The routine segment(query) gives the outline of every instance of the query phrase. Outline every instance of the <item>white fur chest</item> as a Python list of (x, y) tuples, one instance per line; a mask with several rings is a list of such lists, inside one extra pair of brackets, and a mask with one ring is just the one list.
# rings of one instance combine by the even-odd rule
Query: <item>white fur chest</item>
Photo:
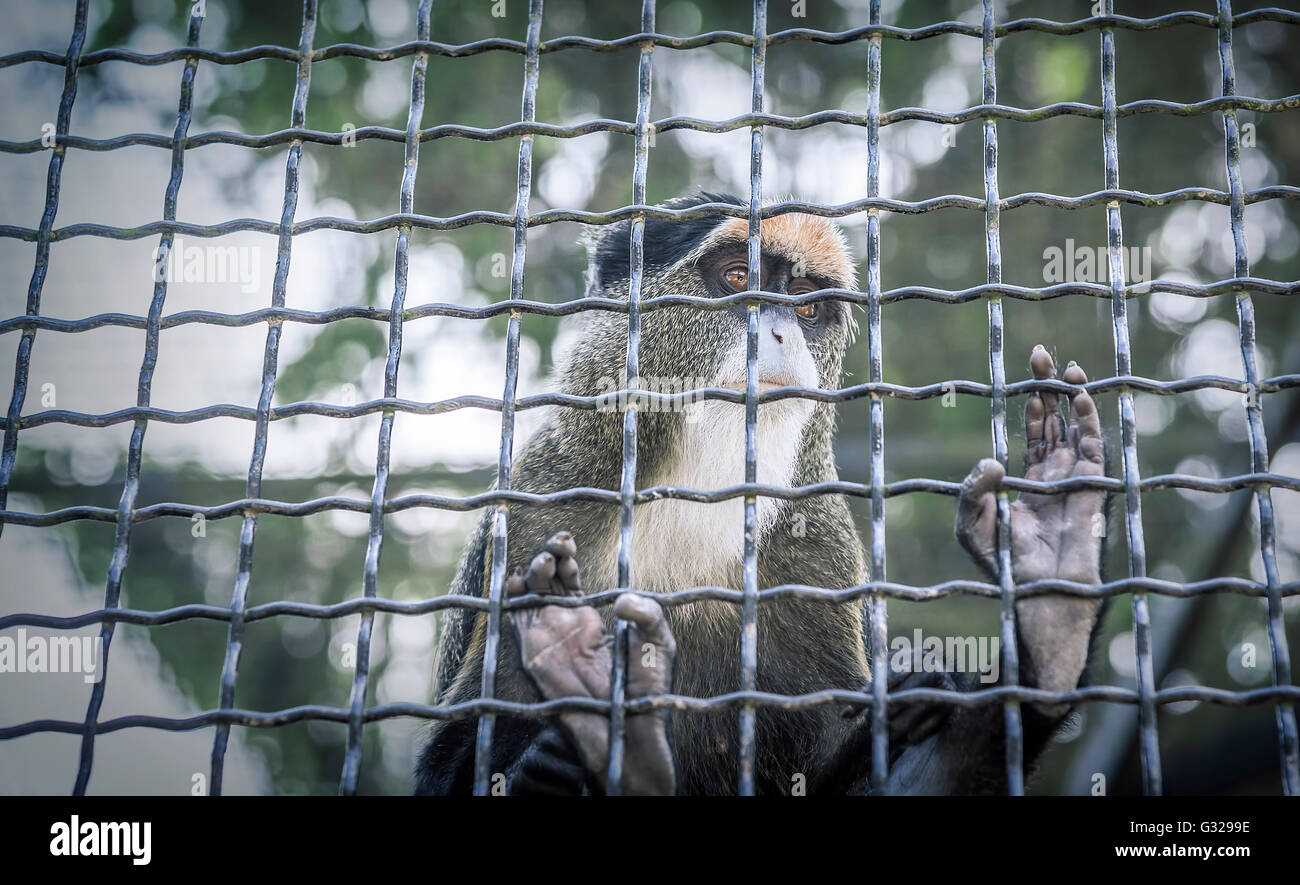
[[(638, 505), (634, 512), (632, 586), (661, 593), (705, 584), (739, 589), (743, 556), (744, 497), (711, 503), (666, 499)], [(654, 485), (712, 491), (744, 483), (745, 475), (745, 408), (741, 405), (712, 399), (696, 405), (697, 413), (683, 417), (684, 431), (676, 460), (652, 480)], [(757, 473), (758, 483), (789, 486), (801, 445), (802, 433), (815, 405), (809, 400), (785, 400), (760, 406)], [(757, 498), (757, 519), (760, 539), (775, 528), (788, 502), (771, 497)]]

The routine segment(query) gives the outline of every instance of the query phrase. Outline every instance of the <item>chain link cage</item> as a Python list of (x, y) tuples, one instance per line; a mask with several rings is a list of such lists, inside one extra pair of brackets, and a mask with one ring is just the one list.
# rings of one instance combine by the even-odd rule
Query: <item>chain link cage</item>
[[(1300, 491), (1300, 478), (1269, 473), (1263, 394), (1300, 387), (1300, 374), (1259, 378), (1253, 298), (1295, 295), (1300, 285), (1251, 276), (1244, 230), (1247, 204), (1300, 198), (1300, 187), (1242, 188), (1238, 110), (1279, 114), (1300, 108), (1300, 95), (1271, 100), (1236, 95), (1233, 29), (1262, 20), (1300, 26), (1300, 13), (1269, 8), (1234, 14), (1229, 0), (1217, 0), (1217, 14), (1180, 12), (1147, 19), (1116, 15), (1109, 0), (1079, 21), (995, 20), (995, 0), (984, 0), (981, 25), (947, 21), (911, 29), (881, 24), (881, 0), (871, 0), (864, 24), (842, 32), (794, 29), (768, 33), (766, 0), (755, 0), (752, 32), (718, 31), (680, 38), (656, 32), (654, 0), (643, 0), (640, 32), (609, 41), (569, 35), (542, 42), (543, 0), (530, 0), (524, 41), (493, 38), (455, 46), (431, 40), (432, 0), (419, 0), (415, 40), (394, 46), (314, 45), (318, 0), (304, 0), (298, 47), (264, 45), (227, 52), (201, 48), (202, 3), (191, 10), (185, 47), (149, 54), (113, 48), (84, 53), (89, 0), (78, 0), (67, 53), (30, 50), (0, 57), (0, 67), (36, 62), (65, 69), (54, 142), (0, 142), (6, 154), (50, 152), (44, 210), (37, 228), (0, 224), (0, 235), (36, 244), (25, 314), (0, 320), (0, 333), (17, 337), (17, 358), (0, 459), (0, 528), (96, 520), (115, 524), (115, 535), (102, 608), (69, 618), (17, 613), (0, 617), (0, 629), (27, 626), (64, 630), (99, 624), (106, 657), (118, 623), (154, 626), (206, 618), (230, 624), (218, 708), (185, 719), (138, 715), (100, 720), (106, 680), (94, 684), (84, 721), (32, 720), (0, 728), (0, 739), (53, 731), (81, 736), (74, 793), (86, 792), (98, 735), (123, 729), (214, 730), (209, 789), (219, 794), (231, 725), (265, 728), (316, 719), (347, 724), (340, 793), (356, 792), (365, 725), (396, 717), (478, 720), (475, 792), (490, 791), (489, 751), (496, 717), (544, 717), (568, 710), (598, 711), (612, 720), (608, 792), (619, 793), (625, 716), (630, 711), (731, 709), (739, 719), (738, 792), (754, 793), (755, 711), (841, 703), (870, 706), (873, 725), (871, 782), (888, 783), (887, 718), (898, 705), (917, 702), (1004, 707), (1006, 780), (1011, 794), (1024, 793), (1021, 703), (1049, 701), (1126, 703), (1139, 709), (1141, 784), (1148, 795), (1163, 790), (1156, 707), (1179, 702), (1274, 706), (1283, 792), (1300, 794), (1300, 750), (1282, 601), (1300, 587), (1279, 577), (1272, 488)], [(689, 588), (657, 596), (666, 606), (712, 599), (741, 606), (741, 691), (718, 697), (623, 697), (624, 655), (616, 655), (612, 701), (570, 699), (523, 705), (494, 698), (503, 613), (554, 598), (503, 598), (510, 505), (582, 501), (616, 502), (621, 509), (617, 585), (635, 587), (630, 561), (634, 505), (667, 497), (707, 503), (743, 497), (745, 533), (742, 588)], [(956, 496), (959, 484), (928, 479), (884, 482), (884, 399), (925, 399), (951, 392), (990, 400), (995, 457), (1008, 463), (1007, 398), (1035, 390), (1076, 391), (1063, 381), (1006, 383), (1003, 299), (1038, 301), (1063, 295), (1109, 299), (1113, 320), (1114, 374), (1085, 384), (1087, 391), (1118, 393), (1121, 431), (1120, 476), (1041, 482), (1007, 478), (998, 494), (1000, 578), (996, 584), (962, 580), (927, 587), (890, 583), (885, 573), (885, 498), (917, 492)], [(733, 304), (748, 306), (747, 394), (714, 388), (671, 395), (628, 389), (645, 404), (701, 395), (746, 405), (745, 484), (716, 491), (636, 487), (637, 409), (624, 411), (622, 483), (618, 491), (577, 488), (542, 495), (511, 490), (516, 411), (544, 405), (594, 410), (598, 398), (555, 394), (517, 397), (521, 317), (599, 310), (627, 313), (626, 385), (638, 378), (642, 313), (675, 304), (713, 310)], [(881, 677), (868, 690), (781, 696), (756, 691), (758, 601), (775, 597), (862, 603), (875, 674), (888, 672), (886, 599), (928, 601), (961, 593), (1000, 600), (1003, 685), (968, 693), (922, 688), (891, 693)], [(271, 306), (239, 315), (197, 309), (163, 316), (168, 281), (156, 281), (147, 315), (101, 314), (71, 321), (41, 315), (51, 243), (80, 236), (125, 240), (156, 237), (164, 253), (178, 235), (207, 238), (250, 230), (279, 237)], [(719, 300), (676, 295), (642, 299), (644, 219), (686, 220), (716, 214), (748, 219), (750, 278), (760, 265), (759, 220), (793, 211), (832, 218), (866, 213), (866, 292), (833, 289), (797, 296), (747, 292)], [(1055, 693), (1019, 686), (1014, 600), (1049, 591), (1101, 599), (1131, 593), (1137, 690), (1102, 685)], [(1250, 690), (1155, 686), (1148, 594), (1179, 597), (1231, 592), (1266, 599), (1273, 685)], [(448, 707), (403, 703), (366, 706), (374, 614), (419, 615), (457, 607), (487, 614), (487, 651), (480, 699)], [(1094, 586), (1051, 580), (1016, 586), (1010, 568), (1008, 491), (1056, 494), (1087, 488), (1122, 495), (1129, 576)], [(360, 614), (355, 673), (349, 706), (307, 705), (261, 713), (234, 707), (246, 624), (280, 616), (333, 619)], [(1143, 492), (1173, 488), (1208, 492), (1253, 491), (1265, 582), (1225, 577), (1187, 584), (1147, 577), (1142, 513)], [(796, 585), (758, 589), (755, 503), (760, 495), (792, 500), (825, 494), (870, 499), (869, 583), (842, 591)], [(247, 607), (259, 514), (301, 517), (332, 509), (370, 515), (362, 597), (329, 606), (283, 600)], [(238, 571), (230, 607), (188, 604), (157, 612), (119, 606), (133, 526), (147, 520), (200, 515), (209, 520), (240, 519)], [(378, 576), (385, 515), (413, 508), (493, 511), (493, 566), (487, 599), (451, 594), (410, 602), (379, 597)], [(870, 418), (870, 484), (837, 482), (790, 488), (757, 484), (757, 403), (792, 396), (836, 403), (865, 398)], [(798, 388), (757, 395), (757, 337), (761, 304), (798, 304), (827, 298), (865, 306), (870, 370), (868, 382), (837, 390)], [(1169, 395), (1202, 389), (1245, 393), (1251, 472), (1217, 480), (1182, 474), (1140, 476), (1133, 392)], [(21, 430), (53, 423), (95, 428), (131, 423), (125, 482), (117, 508), (76, 506), (40, 513), (5, 509)], [(333, 496), (291, 503), (261, 497), (269, 423), (298, 414), (352, 418), (382, 415), (370, 499)], [(1132, 374), (1128, 299), (1157, 290), (1198, 297), (1232, 294), (1237, 310), (1242, 377), (1201, 376), (1161, 382)], [(244, 498), (208, 508), (176, 501), (137, 507), (143, 443), (150, 422), (190, 423), (218, 417), (253, 421), (256, 429)], [(37, 333), (72, 333), (107, 326), (145, 330), (136, 407), (103, 414), (54, 409), (22, 414)], [(501, 411), (495, 490), (474, 496), (388, 495), (394, 414), (436, 415), (467, 407)], [(267, 327), (258, 407), (220, 405), (179, 412), (152, 407), (150, 398), (161, 330), (188, 324)], [(907, 299), (987, 303), (990, 384), (953, 380), (915, 388), (887, 383), (882, 374), (881, 306)], [(329, 324), (352, 317), (388, 322), (383, 398), (349, 406), (307, 401), (273, 407), (280, 340), (285, 323)], [(1165, 206), (1188, 200), (1228, 205), (1235, 256), (1234, 276), (1204, 286), (1159, 280), (1140, 288), (1125, 283), (1122, 206)], [(473, 319), (508, 316), (506, 371), (501, 399), (469, 396), (424, 403), (398, 397), (397, 378), (405, 322), (431, 315)], [(1002, 284), (999, 213), (1029, 204), (1058, 209), (1105, 206), (1109, 284), (1071, 283), (1032, 288)], [(954, 291), (916, 285), (881, 291), (880, 213), (924, 213), (952, 207), (984, 212), (987, 284)], [(112, 151), (132, 144), (171, 149), (171, 169), (161, 220), (129, 229), (86, 222), (55, 227), (67, 151)], [(294, 237), (323, 228), (362, 234), (397, 231), (392, 299), (388, 309), (355, 306), (318, 311), (286, 308), (285, 293)], [(1192, 186), (1162, 194), (1120, 188), (1117, 120), (1138, 114), (1222, 115), (1228, 191)], [(628, 300), (589, 296), (556, 304), (526, 300), (523, 287), (528, 229), (563, 221), (603, 226), (630, 219), (631, 286)], [(1074, 198), (1033, 192), (1001, 197), (998, 181), (998, 121), (1034, 122), (1065, 115), (1102, 120), (1105, 189)], [(413, 229), (444, 231), (483, 223), (513, 230), (509, 299), (478, 308), (434, 302), (408, 308), (408, 249)], [(867, 196), (840, 206), (786, 200), (762, 204), (764, 129), (798, 129), (834, 122), (863, 128), (867, 147)], [(905, 120), (982, 123), (984, 193), (907, 202), (880, 197), (880, 128)], [(406, 154), (396, 214), (365, 221), (296, 217), (303, 143), (338, 146), (351, 137), (403, 143)], [(175, 218), (188, 149), (219, 143), (249, 148), (288, 145), (282, 218), (198, 225)], [(675, 211), (646, 205), (647, 154), (653, 134), (678, 130), (718, 133), (746, 129), (752, 133), (748, 209), (718, 204)], [(634, 137), (633, 203), (607, 212), (530, 209), (535, 137), (570, 138), (595, 131)], [(99, 139), (69, 133), (80, 70), (112, 60), (141, 65), (184, 62), (174, 135), (135, 134)], [(438, 138), (520, 141), (514, 213), (474, 211), (447, 217), (418, 214), (413, 203), (419, 145)], [(1029, 110), (998, 104), (994, 61), (1000, 37), (1025, 31), (1099, 36), (1102, 104), (1060, 102)], [(1194, 103), (1116, 100), (1115, 31), (1208, 28), (1217, 32), (1222, 94)], [(915, 107), (881, 112), (882, 44), (955, 34), (982, 41), (983, 102), (951, 114)], [(752, 112), (722, 122), (684, 116), (651, 121), (651, 75), (655, 48), (689, 49), (717, 44), (744, 46), (752, 52)], [(606, 52), (639, 48), (636, 121), (598, 120), (564, 127), (535, 121), (540, 56), (554, 52)], [(767, 48), (792, 41), (868, 44), (866, 114), (830, 109), (797, 117), (764, 110)], [(304, 128), (313, 63), (338, 56), (370, 60), (412, 59), (406, 130), (369, 125), (346, 133)], [(196, 68), (264, 59), (291, 61), (298, 67), (289, 128), (263, 135), (190, 131)], [(424, 127), (426, 67), (430, 55), (456, 58), (494, 51), (522, 55), (524, 68), (520, 122), (488, 129), (445, 123)], [(582, 601), (608, 606), (621, 590), (611, 588)], [(616, 643), (626, 649), (626, 623), (618, 624)]]

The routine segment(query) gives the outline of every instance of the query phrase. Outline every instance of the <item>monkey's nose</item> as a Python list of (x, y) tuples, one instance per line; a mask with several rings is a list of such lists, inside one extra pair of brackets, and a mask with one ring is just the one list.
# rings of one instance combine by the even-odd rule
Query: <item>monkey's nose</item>
[(771, 329), (771, 334), (778, 344), (783, 344), (784, 340), (783, 336), (774, 329)]

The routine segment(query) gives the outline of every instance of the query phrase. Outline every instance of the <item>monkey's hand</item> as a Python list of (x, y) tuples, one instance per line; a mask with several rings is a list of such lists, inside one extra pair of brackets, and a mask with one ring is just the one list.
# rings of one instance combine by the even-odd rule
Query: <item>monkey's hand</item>
[[(1023, 494), (1010, 505), (1012, 568), (1016, 584), (1052, 578), (1091, 584), (1099, 583), (1101, 547), (1105, 532), (1104, 491), (1082, 490), (1061, 494)], [(1068, 691), (1076, 688), (1087, 662), (1092, 631), (1101, 608), (1102, 600), (1060, 595), (1044, 595), (1017, 601), (1016, 608), (1022, 652), (1022, 680), (1028, 685), (1053, 691)], [(1071, 396), (1068, 430), (1055, 392), (1030, 393), (1023, 413), (1027, 440), (1027, 479), (1047, 482), (1081, 476), (1104, 475), (1102, 434), (1096, 405), (1086, 391)], [(997, 575), (996, 549), (997, 507), (994, 491), (1005, 476), (1003, 468), (995, 459), (981, 460), (963, 482), (956, 519), (956, 533), (961, 543), (990, 574)], [(1031, 354), (1030, 363), (1035, 379), (1055, 379), (1055, 366), (1048, 352), (1039, 344)], [(1080, 386), (1088, 380), (1082, 368), (1071, 360), (1062, 380)], [(1063, 714), (1066, 707), (1053, 705), (1044, 712)]]
[[(512, 618), (517, 630), (523, 666), (547, 700), (569, 697), (610, 699), (614, 642), (597, 610), (593, 606), (565, 607), (550, 605), (516, 611)], [(669, 692), (675, 643), (661, 607), (653, 600), (633, 594), (622, 594), (615, 602), (614, 615), (630, 621), (626, 695), (629, 699)], [(665, 714), (654, 712), (627, 716), (623, 788), (628, 795), (672, 794), (675, 790), (675, 776)], [(567, 531), (554, 535), (523, 573), (517, 569), (507, 582), (507, 593), (512, 597), (528, 594), (582, 596), (575, 543)], [(609, 761), (609, 720), (602, 714), (568, 711), (559, 718), (593, 778), (603, 785)]]

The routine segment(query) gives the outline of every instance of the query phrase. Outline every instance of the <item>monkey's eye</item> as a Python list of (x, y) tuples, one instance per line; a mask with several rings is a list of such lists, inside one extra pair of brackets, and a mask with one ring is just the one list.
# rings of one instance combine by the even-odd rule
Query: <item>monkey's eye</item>
[[(795, 296), (808, 294), (818, 290), (819, 286), (811, 280), (805, 277), (800, 277), (791, 281), (787, 289), (787, 293)], [(815, 320), (821, 315), (821, 303), (810, 303), (797, 306), (794, 310), (798, 316), (808, 320)]]
[(745, 291), (748, 287), (748, 268), (746, 264), (736, 264), (728, 267), (724, 270), (722, 276), (727, 287), (736, 292)]

